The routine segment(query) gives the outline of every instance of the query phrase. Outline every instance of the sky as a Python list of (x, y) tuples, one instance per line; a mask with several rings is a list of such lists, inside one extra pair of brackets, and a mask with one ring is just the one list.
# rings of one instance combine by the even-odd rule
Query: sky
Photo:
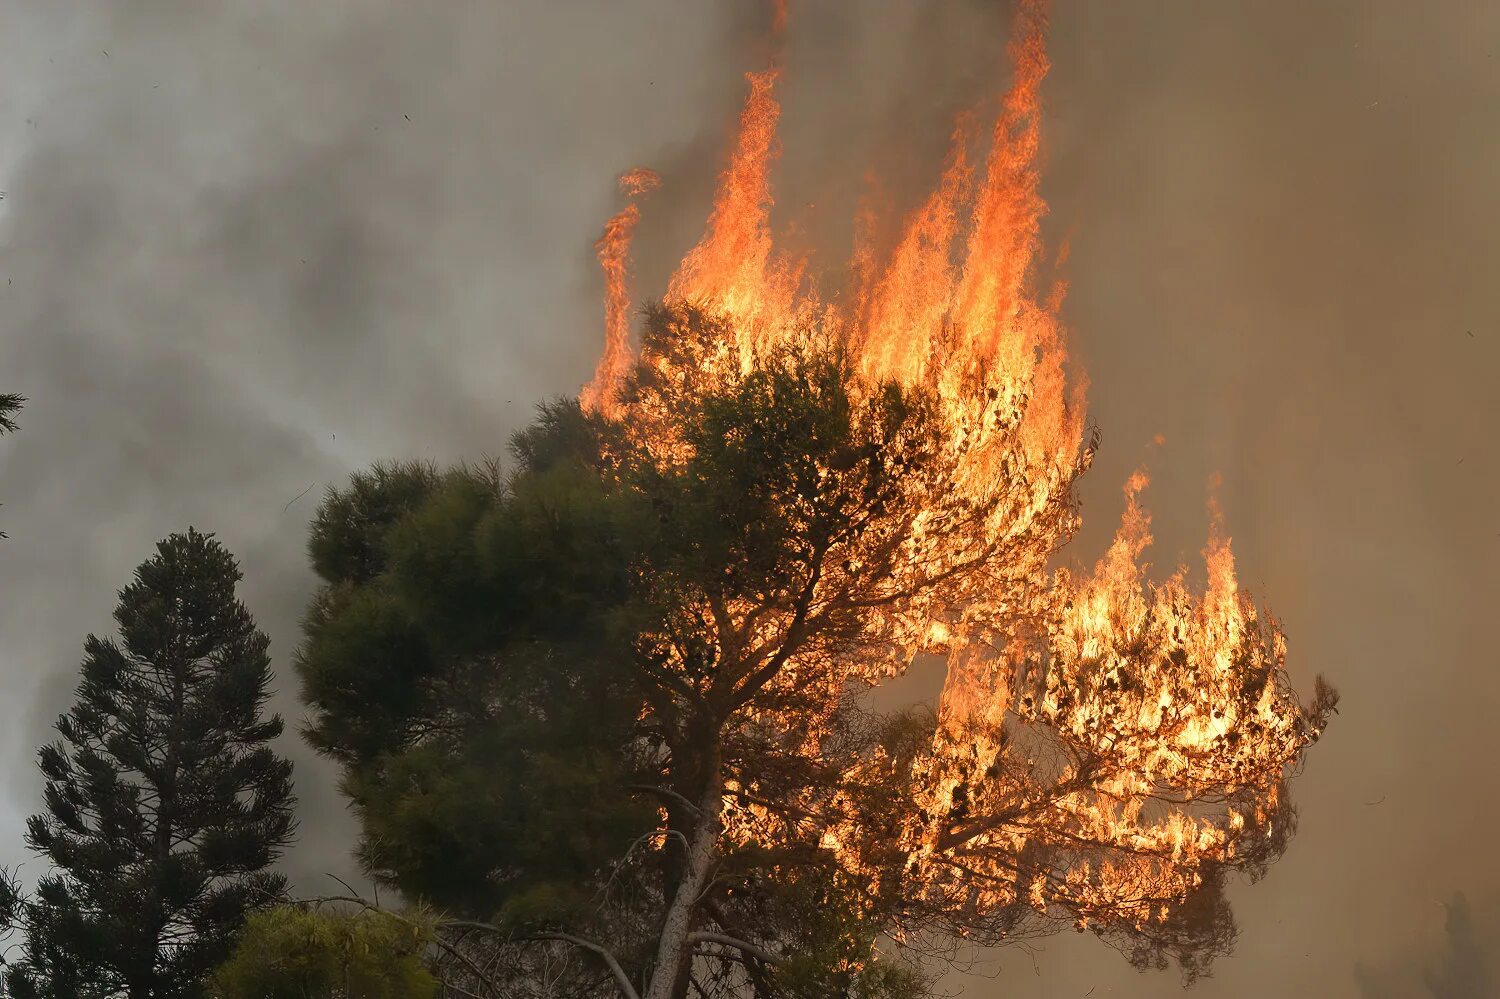
[[(574, 392), (590, 375), (600, 340), (602, 282), (590, 246), (617, 203), (612, 178), (637, 164), (658, 169), (664, 185), (643, 203), (636, 286), (650, 296), (700, 231), (744, 81), (770, 55), (765, 10), (739, 0), (406, 4), (391, 0), (270, 0), (249, 4), (0, 1), (0, 389), (29, 396), (20, 431), (0, 446), (0, 830), (0, 863), (25, 861), (21, 828), (41, 796), (32, 754), (69, 701), (86, 633), (109, 634), (116, 592), (162, 536), (190, 525), (216, 532), (243, 564), (242, 596), (272, 639), (280, 711), (300, 722), (290, 658), (312, 579), (304, 553), (307, 521), (323, 489), (378, 458), (497, 456), (540, 399)], [(1324, 672), (1345, 695), (1341, 711), (1294, 786), (1302, 823), (1286, 857), (1261, 883), (1233, 888), (1242, 939), (1197, 996), (1476, 997), (1500, 988), (1500, 893), (1493, 715), (1500, 700), (1493, 622), (1500, 597), (1500, 283), (1500, 130), (1500, 7), (1486, 2), (1378, 0), (1076, 0), (1053, 11), (1044, 131), (1049, 240), (1070, 243), (1068, 322), (1104, 445), (1081, 491), (1086, 527), (1068, 557), (1091, 564), (1117, 522), (1124, 478), (1142, 462), (1150, 468), (1158, 572), (1197, 558), (1207, 532), (1206, 483), (1215, 472), (1244, 581), (1281, 617), (1298, 686)], [(791, 2), (777, 220), (832, 269), (844, 258), (853, 203), (872, 169), (898, 210), (934, 179), (952, 116), (1004, 88), (1007, 6), (997, 0)], [(1179, 990), (1173, 974), (1139, 974), (1091, 937), (1066, 934), (1029, 951), (1003, 950), (949, 983), (971, 997), (1163, 996)], [(293, 739), (302, 829), (285, 867), (308, 890), (354, 872), (346, 851), (355, 834), (330, 770)]]

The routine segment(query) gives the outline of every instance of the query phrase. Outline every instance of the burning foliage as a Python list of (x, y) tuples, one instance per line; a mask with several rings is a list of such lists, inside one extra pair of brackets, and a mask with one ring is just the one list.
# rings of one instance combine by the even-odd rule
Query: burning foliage
[[(1040, 288), (1039, 90), (1047, 69), (1042, 4), (1023, 3), (1012, 48), (1016, 70), (981, 160), (970, 121), (959, 122), (942, 176), (887, 252), (860, 238), (844, 295), (820, 297), (802, 259), (777, 249), (769, 224), (777, 133), (777, 69), (756, 73), (707, 227), (630, 343), (629, 238), (640, 217), (634, 201), (608, 222), (598, 248), (606, 279), (606, 350), (580, 401), (551, 404), (513, 442), (513, 468), (378, 467), (326, 499), (313, 526), (313, 565), (325, 583), (309, 609), (300, 663), (313, 743), (340, 762), (364, 831), (359, 854), (375, 879), (456, 916), (439, 926), (444, 980), (472, 996), (859, 996), (910, 999), (925, 987), (907, 957), (960, 942), (995, 943), (1071, 927), (1094, 930), (1142, 967), (1176, 962), (1191, 979), (1232, 942), (1235, 927), (1222, 889), (1232, 871), (1257, 877), (1285, 850), (1296, 821), (1286, 786), (1336, 704), (1323, 683), (1305, 708), (1290, 689), (1280, 628), (1239, 586), (1229, 541), (1215, 512), (1204, 588), (1148, 578), (1141, 560), (1151, 540), (1142, 472), (1128, 482), (1122, 528), (1092, 572), (1055, 568), (1081, 523), (1073, 489), (1096, 450), (1085, 421), (1083, 378), (1069, 361), (1060, 284)], [(879, 714), (865, 695), (923, 657), (947, 661), (938, 707)], [(633, 200), (657, 183), (639, 170), (621, 182)]]
[[(1189, 976), (1234, 936), (1221, 885), (1229, 870), (1259, 876), (1285, 849), (1295, 822), (1285, 783), (1323, 729), (1337, 696), (1320, 680), (1311, 706), (1301, 706), (1285, 674), (1285, 642), (1277, 623), (1239, 586), (1229, 540), (1216, 511), (1202, 593), (1179, 571), (1162, 584), (1147, 579), (1140, 560), (1151, 539), (1139, 472), (1126, 485), (1126, 516), (1112, 546), (1089, 574), (1050, 568), (1080, 525), (1072, 490), (1095, 450), (1085, 425), (1084, 380), (1069, 360), (1060, 286), (1038, 290), (1040, 87), (1047, 70), (1044, 4), (1023, 2), (1011, 48), (1016, 77), (1002, 101), (983, 170), (972, 167), (968, 124), (958, 127), (945, 173), (883, 260), (867, 241), (856, 248), (853, 289), (830, 301), (812, 289), (803, 260), (777, 251), (770, 232), (770, 170), (777, 154), (777, 69), (756, 73), (707, 228), (647, 320), (637, 358), (628, 357), (624, 265), (635, 205), (610, 221), (601, 248), (609, 289), (606, 353), (581, 400), (604, 428), (602, 462), (613, 487), (645, 498), (687, 543), (671, 559), (642, 559), (636, 582), (662, 611), (638, 635), (636, 655), (651, 686), (641, 723), (661, 739), (662, 829), (682, 833), (690, 847), (666, 921), (706, 887), (694, 859), (769, 849), (822, 858), (892, 938), (913, 941), (934, 931), (990, 942), (1070, 924), (1111, 938), (1143, 965), (1177, 958)], [(946, 657), (948, 678), (935, 716), (874, 720), (859, 708), (859, 691), (905, 670), (920, 654)], [(682, 934), (705, 920), (697, 908), (683, 914)], [(664, 936), (657, 962), (681, 961)]]

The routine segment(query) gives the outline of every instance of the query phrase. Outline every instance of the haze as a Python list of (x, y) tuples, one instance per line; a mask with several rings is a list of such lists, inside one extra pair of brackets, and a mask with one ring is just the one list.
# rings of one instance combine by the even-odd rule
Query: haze
[[(635, 287), (651, 296), (698, 233), (747, 71), (768, 57), (767, 14), (751, 3), (451, 4), (423, 11), (390, 0), (232, 5), (0, 2), (0, 389), (28, 395), (21, 432), (0, 442), (0, 738), (0, 863), (23, 861), (22, 827), (41, 796), (32, 753), (70, 698), (85, 633), (109, 633), (115, 592), (158, 539), (189, 524), (216, 532), (243, 562), (246, 600), (274, 641), (282, 711), (299, 720), (290, 660), (311, 579), (302, 548), (321, 489), (378, 458), (498, 455), (541, 398), (578, 391), (598, 355), (602, 281), (590, 251), (622, 170), (642, 164), (661, 171), (664, 187), (643, 202)], [(1492, 626), (1500, 596), (1500, 391), (1499, 226), (1500, 7), (1480, 2), (1095, 0), (1054, 10), (1046, 124), (1051, 241), (1070, 241), (1068, 320), (1105, 444), (1083, 490), (1086, 529), (1072, 556), (1091, 563), (1118, 521), (1120, 484), (1137, 464), (1150, 465), (1159, 572), (1196, 557), (1206, 534), (1206, 480), (1216, 471), (1242, 575), (1284, 620), (1294, 680), (1325, 671), (1345, 695), (1341, 712), (1295, 787), (1303, 822), (1288, 855), (1261, 884), (1234, 891), (1243, 938), (1199, 996), (1482, 997), (1500, 985), (1499, 866), (1494, 849), (1493, 715), (1500, 693)], [(953, 115), (1004, 87), (1007, 5), (994, 0), (819, 4), (792, 2), (778, 217), (834, 268), (847, 251), (847, 221), (871, 166), (896, 207), (932, 182)], [(1030, 953), (1003, 950), (962, 983), (970, 997), (1158, 996), (1178, 990), (1173, 974), (1140, 975), (1092, 938), (1066, 935)], [(303, 887), (351, 872), (352, 827), (328, 768), (293, 740), (303, 829), (286, 867)], [(1464, 892), (1477, 928), (1446, 935), (1443, 905)]]

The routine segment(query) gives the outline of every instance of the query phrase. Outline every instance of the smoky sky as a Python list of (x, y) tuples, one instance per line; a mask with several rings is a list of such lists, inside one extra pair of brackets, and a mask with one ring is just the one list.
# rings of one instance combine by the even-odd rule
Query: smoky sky
[(1472, 999), (1494, 995), (1500, 986), (1500, 968), (1496, 968), (1493, 941), (1500, 927), (1494, 905), (1478, 912), (1465, 893), (1459, 892), (1442, 904), (1443, 941), (1431, 954), (1417, 955), (1405, 953), (1376, 960), (1373, 965), (1357, 964), (1354, 972), (1361, 999), (1397, 999), (1414, 995), (1434, 999)]
[[(700, 231), (744, 79), (773, 55), (762, 5), (734, 2), (400, 4), (391, 0), (49, 4), (0, 0), (0, 390), (27, 394), (21, 433), (0, 440), (0, 577), (0, 862), (24, 860), (20, 829), (41, 794), (31, 754), (69, 698), (86, 633), (109, 634), (115, 593), (160, 537), (190, 525), (215, 532), (242, 559), (245, 600), (273, 641), (280, 711), (301, 721), (290, 660), (312, 578), (303, 555), (307, 520), (324, 488), (378, 458), (496, 456), (540, 399), (574, 391), (590, 374), (600, 338), (601, 286), (590, 245), (616, 202), (614, 175), (639, 164), (660, 170), (664, 186), (645, 200), (635, 263), (640, 293), (650, 296)], [(1243, 579), (1282, 619), (1298, 686), (1325, 672), (1345, 694), (1342, 710), (1294, 787), (1302, 824), (1287, 856), (1262, 883), (1233, 889), (1243, 937), (1199, 995), (1366, 996), (1371, 968), (1423, 996), (1419, 969), (1441, 967), (1452, 897), (1496, 898), (1493, 714), (1500, 696), (1493, 630), (1500, 585), (1500, 392), (1499, 190), (1500, 8), (1484, 2), (1089, 0), (1054, 10), (1045, 122), (1048, 241), (1071, 246), (1065, 314), (1105, 445), (1081, 493), (1086, 527), (1069, 557), (1091, 562), (1118, 520), (1120, 484), (1139, 463), (1150, 467), (1158, 572), (1199, 558), (1209, 475), (1216, 472)], [(831, 273), (845, 260), (852, 207), (867, 194), (900, 212), (934, 179), (955, 113), (992, 102), (1005, 82), (1006, 4), (974, 1), (791, 3), (776, 226)], [(1139, 975), (1090, 937), (1067, 934), (1033, 954), (1003, 950), (964, 984), (968, 996), (1158, 996), (1178, 989), (1172, 974)], [(310, 891), (325, 872), (350, 875), (353, 829), (330, 770), (292, 739), (302, 835), (285, 866)]]

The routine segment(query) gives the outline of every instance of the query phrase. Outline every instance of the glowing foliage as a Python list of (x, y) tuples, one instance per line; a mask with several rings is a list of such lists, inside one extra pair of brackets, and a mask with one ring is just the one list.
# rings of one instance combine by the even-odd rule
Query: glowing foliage
[[(596, 250), (606, 278), (605, 322), (606, 344), (593, 381), (580, 393), (580, 401), (586, 407), (617, 416), (618, 408), (614, 396), (631, 362), (629, 350), (629, 315), (630, 301), (626, 279), (630, 241), (640, 216), (638, 205), (633, 202), (606, 222), (603, 234), (596, 244)], [(659, 177), (652, 171), (639, 168), (620, 176), (619, 187), (630, 198), (647, 193), (659, 185)]]
[[(1288, 685), (1280, 629), (1239, 587), (1228, 539), (1215, 512), (1204, 593), (1194, 593), (1181, 569), (1163, 584), (1147, 580), (1140, 558), (1151, 541), (1140, 472), (1128, 483), (1126, 515), (1115, 542), (1090, 574), (1051, 570), (1051, 561), (1078, 529), (1073, 484), (1089, 463), (1082, 376), (1070, 369), (1059, 286), (1038, 294), (1040, 87), (1047, 70), (1044, 4), (1023, 2), (1011, 50), (1016, 76), (999, 109), (983, 171), (970, 165), (970, 130), (961, 124), (937, 189), (913, 213), (884, 263), (864, 244), (856, 252), (857, 287), (835, 302), (822, 301), (805, 279), (803, 262), (778, 252), (771, 237), (769, 171), (777, 155), (777, 70), (756, 73), (704, 237), (681, 263), (628, 371), (620, 257), (604, 255), (610, 300), (605, 359), (583, 406), (619, 423), (611, 459), (630, 488), (644, 468), (760, 498), (809, 539), (805, 552), (779, 548), (782, 564), (805, 562), (781, 589), (729, 585), (677, 595), (682, 611), (641, 641), (660, 675), (711, 700), (724, 670), (732, 674), (729, 723), (835, 780), (790, 780), (729, 761), (724, 779), (722, 847), (811, 843), (859, 880), (895, 935), (934, 927), (990, 940), (1067, 922), (1119, 937), (1142, 964), (1217, 949), (1232, 932), (1219, 890), (1224, 869), (1259, 872), (1284, 849), (1294, 818), (1284, 784), (1322, 728), (1336, 698), (1320, 681), (1314, 705), (1303, 709)], [(852, 745), (845, 729), (852, 688), (900, 673), (921, 653), (946, 656), (949, 670), (939, 710), (922, 738)], [(713, 421), (725, 399), (745, 404), (726, 413), (787, 413), (817, 443), (818, 420), (795, 407), (839, 409), (851, 443), (787, 457), (765, 433), (778, 421)], [(758, 455), (778, 455), (780, 492), (755, 493), (774, 477), (734, 479)], [(606, 242), (635, 223), (634, 205), (608, 225)], [(730, 559), (725, 576), (755, 571)]]

